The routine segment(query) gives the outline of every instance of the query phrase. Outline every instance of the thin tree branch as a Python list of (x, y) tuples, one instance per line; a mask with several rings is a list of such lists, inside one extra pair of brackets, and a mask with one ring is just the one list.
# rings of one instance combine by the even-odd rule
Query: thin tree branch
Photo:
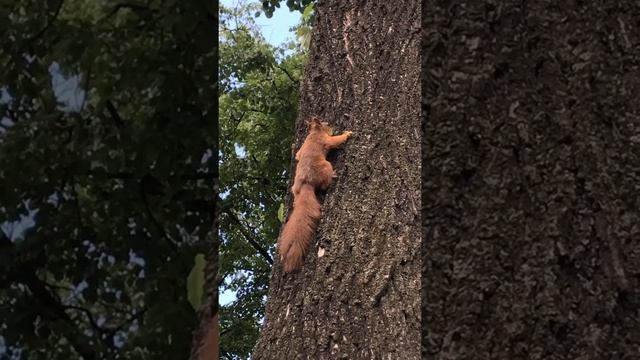
[(115, 106), (112, 101), (108, 99), (107, 101), (106, 99), (106, 107), (109, 113), (116, 124), (120, 129), (124, 126), (124, 122), (122, 118), (115, 107)]
[(76, 352), (86, 360), (90, 360), (97, 359), (96, 349), (91, 344), (90, 338), (81, 332), (76, 323), (69, 317), (60, 301), (47, 289), (45, 285), (35, 274), (32, 270), (26, 269), (22, 269), (15, 280), (22, 283), (28, 287), (30, 291), (42, 306), (38, 309), (42, 314), (52, 322), (54, 322), (59, 319), (63, 321), (66, 325), (63, 332), (63, 336), (67, 339)]
[(297, 83), (289, 72), (283, 67), (277, 64), (275, 66), (286, 74), (289, 79), (290, 79), (293, 84)]
[(124, 320), (121, 324), (113, 328), (109, 329), (108, 329), (110, 341), (113, 342), (113, 338), (117, 332), (122, 330), (125, 326), (131, 323), (135, 320), (137, 319), (139, 320), (144, 313), (149, 309), (145, 306), (136, 313), (131, 315), (128, 319)]
[(114, 333), (121, 330), (127, 325), (134, 321), (134, 320), (139, 319), (145, 314), (148, 309), (148, 307), (146, 306), (144, 307), (134, 314), (132, 314), (129, 318), (119, 325), (113, 329)]
[(28, 39), (27, 42), (31, 43), (32, 42), (40, 38), (50, 27), (57, 19), (59, 15), (64, 2), (64, 0), (59, 0), (58, 6), (57, 7), (51, 19), (49, 20), (48, 18), (47, 22), (43, 28), (37, 33)]
[(64, 305), (65, 310), (66, 309), (70, 309), (79, 311), (84, 313), (87, 317), (93, 329), (100, 333), (105, 331), (105, 329), (104, 329), (98, 325), (94, 318), (92, 313), (87, 309), (79, 306), (71, 305)]
[(146, 193), (141, 185), (140, 187), (140, 191), (145, 209), (147, 215), (157, 230), (166, 241), (174, 253), (177, 252), (177, 246), (173, 239), (171, 239), (164, 229), (160, 223), (155, 217), (152, 212), (149, 205)]
[[(246, 228), (251, 226), (243, 224), (241, 220), (228, 208), (223, 210), (238, 227), (243, 236), (252, 247), (257, 250), (260, 255), (271, 265), (273, 265), (273, 260), (267, 251), (247, 232)], [(251, 230), (254, 231), (254, 229)]]

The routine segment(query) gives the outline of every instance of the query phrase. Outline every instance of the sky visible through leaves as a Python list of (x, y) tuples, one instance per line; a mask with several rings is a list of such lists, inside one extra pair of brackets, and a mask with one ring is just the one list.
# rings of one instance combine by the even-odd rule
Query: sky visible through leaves
[[(274, 46), (278, 46), (296, 36), (288, 30), (299, 23), (301, 15), (299, 12), (291, 12), (285, 5), (280, 8), (276, 10), (271, 18), (267, 18), (263, 13), (256, 19), (256, 23), (267, 42)], [(235, 294), (231, 291), (226, 291), (220, 294), (219, 301), (221, 305), (227, 304), (235, 300)], [(239, 2), (238, 0), (221, 0), (219, 3), (227, 7), (236, 7)], [(237, 149), (237, 151), (242, 151), (242, 149)]]

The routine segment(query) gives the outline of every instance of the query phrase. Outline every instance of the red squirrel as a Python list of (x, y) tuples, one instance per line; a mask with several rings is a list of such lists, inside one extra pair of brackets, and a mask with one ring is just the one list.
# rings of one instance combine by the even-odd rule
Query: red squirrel
[(321, 214), (321, 206), (315, 194), (315, 190), (326, 190), (336, 175), (330, 162), (325, 159), (328, 152), (346, 142), (351, 135), (352, 131), (345, 131), (340, 135), (332, 136), (333, 130), (329, 127), (327, 122), (322, 122), (316, 117), (312, 117), (308, 124), (308, 134), (303, 144), (294, 157), (298, 161), (292, 190), (294, 198), (293, 209), (288, 221), (284, 226), (278, 244), (282, 266), (285, 272), (296, 272), (303, 266), (304, 259), (316, 230)]

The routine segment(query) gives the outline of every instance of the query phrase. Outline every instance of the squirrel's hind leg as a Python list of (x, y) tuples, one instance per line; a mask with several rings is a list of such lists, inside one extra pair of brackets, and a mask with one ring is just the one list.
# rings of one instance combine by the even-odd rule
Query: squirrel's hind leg
[(332, 181), (336, 176), (336, 175), (332, 166), (330, 162), (325, 160), (319, 170), (320, 172), (320, 178), (319, 187), (321, 190), (325, 190), (328, 188)]

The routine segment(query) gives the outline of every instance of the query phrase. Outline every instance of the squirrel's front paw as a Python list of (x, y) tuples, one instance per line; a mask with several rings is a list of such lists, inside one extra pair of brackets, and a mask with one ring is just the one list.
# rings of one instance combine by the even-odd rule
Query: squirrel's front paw
[(351, 131), (344, 131), (343, 134), (344, 134), (348, 137), (352, 137), (350, 136), (354, 133)]

